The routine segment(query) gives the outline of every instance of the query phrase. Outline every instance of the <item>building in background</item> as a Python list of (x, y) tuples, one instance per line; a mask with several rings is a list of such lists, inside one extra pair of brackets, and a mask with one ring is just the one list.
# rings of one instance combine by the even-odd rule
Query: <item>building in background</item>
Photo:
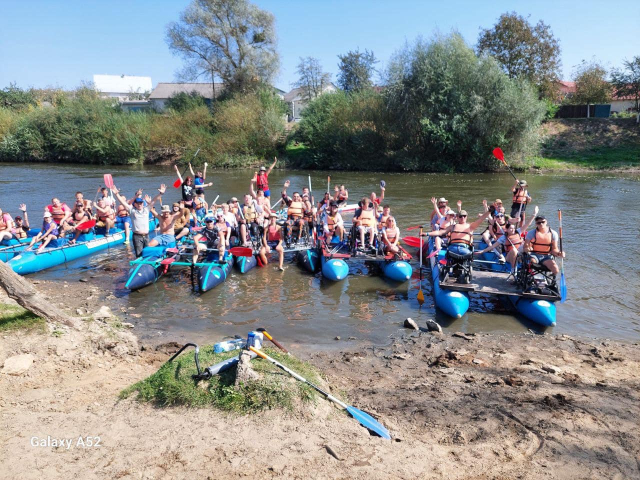
[[(301, 114), (308, 102), (304, 94), (304, 88), (299, 87), (293, 89), (284, 96), (284, 101), (289, 105), (289, 116), (288, 118), (289, 122), (297, 122), (301, 120)], [(321, 94), (332, 93), (337, 91), (337, 87), (332, 83), (328, 83), (322, 90)]]
[(119, 102), (130, 101), (138, 101), (143, 100), (153, 90), (151, 77), (120, 75), (102, 75), (98, 74), (93, 76), (93, 81), (94, 87), (100, 94), (104, 98), (117, 98)]
[(157, 111), (164, 111), (166, 107), (166, 101), (173, 96), (179, 93), (183, 93), (190, 94), (194, 92), (203, 97), (207, 105), (210, 105), (212, 101), (220, 95), (224, 89), (224, 85), (220, 83), (158, 83), (149, 96), (149, 100), (153, 108)]

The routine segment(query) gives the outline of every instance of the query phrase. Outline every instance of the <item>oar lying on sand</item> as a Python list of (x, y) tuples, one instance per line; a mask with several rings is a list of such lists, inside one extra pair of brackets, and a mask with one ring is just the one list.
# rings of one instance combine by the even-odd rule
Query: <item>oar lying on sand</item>
[(328, 400), (332, 401), (347, 411), (352, 417), (360, 422), (363, 426), (379, 436), (386, 439), (391, 439), (389, 431), (380, 423), (368, 414), (352, 406), (348, 405), (324, 391), (295, 372), (291, 370), (279, 362), (264, 353), (251, 346), (248, 348), (254, 353), (264, 359), (272, 363), (298, 380), (307, 384), (326, 397)]

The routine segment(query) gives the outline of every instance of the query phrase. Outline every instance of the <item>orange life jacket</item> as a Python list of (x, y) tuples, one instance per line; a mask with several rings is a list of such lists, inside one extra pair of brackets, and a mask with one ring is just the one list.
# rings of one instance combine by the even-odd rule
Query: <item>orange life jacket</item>
[(359, 218), (360, 224), (367, 227), (371, 227), (374, 226), (375, 222), (375, 214), (373, 210), (366, 210), (362, 209)]
[(522, 236), (518, 233), (516, 232), (513, 234), (509, 235), (506, 237), (505, 248), (506, 252), (509, 252), (514, 249), (518, 249), (519, 247), (523, 242)]
[(448, 235), (450, 244), (459, 243), (465, 244), (469, 246), (473, 246), (473, 234), (469, 232), (460, 231), (456, 230), (458, 223), (453, 228)]
[(303, 216), (304, 208), (303, 202), (297, 201), (292, 201), (289, 206), (288, 209), (288, 215), (289, 217), (298, 218), (302, 218)]
[[(101, 212), (98, 212), (98, 220), (105, 223), (106, 219), (113, 219), (115, 218), (115, 214), (111, 208), (111, 212), (109, 214), (105, 214)], [(111, 207), (106, 207), (109, 208)]]
[(550, 254), (552, 249), (553, 241), (553, 235), (550, 229), (547, 233), (541, 233), (536, 229), (534, 238), (532, 239), (530, 243), (532, 247), (532, 252), (542, 254)]
[(253, 205), (244, 205), (243, 208), (242, 206), (243, 210), (244, 217), (247, 223), (250, 223), (255, 221), (257, 217), (257, 213)]
[(49, 206), (49, 210), (52, 216), (52, 217), (56, 224), (59, 224), (62, 219), (64, 218), (65, 214), (65, 213), (63, 205), (62, 203), (61, 205), (57, 207), (53, 205)]
[(527, 202), (527, 190), (522, 188), (516, 188), (514, 191), (513, 199), (513, 203), (522, 204), (526, 204)]
[(327, 215), (327, 226), (330, 233), (333, 233), (337, 222), (336, 223), (335, 216), (333, 217), (329, 215)]

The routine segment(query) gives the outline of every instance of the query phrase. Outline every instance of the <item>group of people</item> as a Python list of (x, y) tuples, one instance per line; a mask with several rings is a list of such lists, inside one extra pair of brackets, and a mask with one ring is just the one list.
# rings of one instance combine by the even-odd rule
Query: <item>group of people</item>
[[(435, 249), (439, 250), (445, 247), (450, 251), (461, 256), (478, 255), (494, 250), (500, 263), (508, 262), (513, 272), (519, 254), (529, 253), (534, 261), (542, 265), (555, 276), (560, 272), (554, 257), (564, 257), (565, 253), (559, 249), (559, 237), (557, 232), (551, 229), (545, 216), (540, 214), (537, 206), (528, 222), (526, 222), (526, 207), (531, 201), (526, 180), (517, 180), (512, 189), (513, 198), (510, 215), (507, 215), (502, 200), (496, 199), (490, 206), (486, 200), (483, 203), (484, 210), (474, 221), (469, 223), (467, 211), (462, 209), (462, 202), (458, 201), (456, 211), (450, 209), (446, 198), (432, 198), (433, 210), (431, 214), (431, 225), (432, 231), (424, 234), (435, 238)], [(487, 224), (481, 238), (487, 246), (484, 249), (473, 251), (474, 233), (486, 220)], [(534, 221), (536, 226), (534, 230), (527, 231)]]

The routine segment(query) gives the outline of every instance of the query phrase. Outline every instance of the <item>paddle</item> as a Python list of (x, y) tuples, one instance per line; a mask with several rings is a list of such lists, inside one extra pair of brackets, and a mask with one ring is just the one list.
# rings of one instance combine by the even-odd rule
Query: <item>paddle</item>
[(419, 247), (421, 244), (420, 238), (411, 236), (408, 236), (401, 239), (406, 244), (413, 247)]
[(257, 330), (258, 332), (262, 332), (266, 338), (270, 340), (273, 344), (288, 355), (289, 353), (287, 349), (283, 346), (276, 340), (263, 328), (258, 328)]
[(265, 354), (265, 353), (250, 346), (249, 349), (257, 355), (275, 365), (295, 378), (313, 388), (324, 396), (329, 400), (335, 403), (345, 410), (363, 426), (384, 439), (391, 439), (389, 431), (380, 423), (368, 414), (352, 406), (348, 405), (324, 391), (295, 372), (291, 370), (279, 362)]
[(245, 247), (234, 247), (229, 250), (231, 254), (237, 257), (249, 257), (253, 256), (253, 251), (251, 248)]
[(104, 174), (104, 182), (106, 187), (110, 189), (113, 189), (114, 185), (114, 182), (111, 174)]
[[(180, 188), (182, 184), (182, 179), (185, 175), (187, 173), (188, 167), (189, 166), (187, 166), (180, 177), (174, 182), (173, 187), (176, 188)], [(200, 150), (200, 148), (198, 148), (198, 149), (194, 155), (192, 160), (195, 159)]]
[(423, 230), (424, 229), (420, 228), (420, 233), (419, 242), (420, 246), (419, 255), (419, 272), (420, 278), (419, 291), (417, 295), (417, 301), (421, 306), (424, 302), (424, 295), (422, 289), (422, 246), (423, 248), (422, 240), (422, 236)]
[(327, 192), (331, 193), (330, 192), (330, 176), (328, 176), (327, 179)]
[(82, 230), (89, 229), (94, 227), (96, 223), (96, 222), (95, 218), (94, 220), (89, 220), (82, 223), (81, 223), (75, 227), (77, 231), (78, 230)]
[(497, 147), (498, 148), (494, 148), (493, 153), (494, 157), (495, 157), (499, 160), (506, 166), (513, 177), (516, 181), (518, 180), (511, 169), (506, 162), (504, 158), (504, 154), (501, 148)]
[(416, 230), (416, 229), (425, 228), (421, 225), (416, 225), (418, 226), (413, 226), (406, 228), (407, 231)]
[(560, 209), (558, 209), (559, 225), (559, 238), (561, 257), (561, 268), (560, 289), (561, 303), (565, 303), (567, 296), (567, 292), (566, 281), (564, 271), (563, 261), (564, 259), (562, 255), (563, 251), (562, 236), (562, 214)]
[(167, 258), (163, 259), (160, 263), (160, 265), (169, 265), (175, 262), (176, 260), (175, 256), (170, 258)]

